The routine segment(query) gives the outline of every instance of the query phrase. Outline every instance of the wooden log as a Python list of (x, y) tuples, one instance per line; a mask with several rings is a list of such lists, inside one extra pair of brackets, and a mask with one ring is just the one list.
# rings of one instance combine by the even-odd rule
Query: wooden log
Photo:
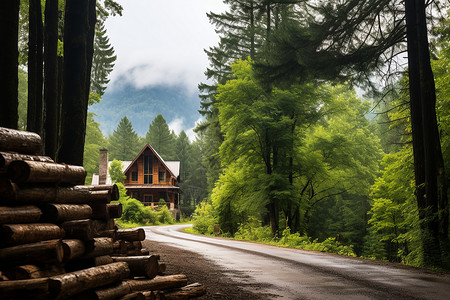
[(89, 258), (113, 254), (113, 242), (111, 238), (105, 237), (99, 237), (94, 239), (86, 242), (86, 251), (82, 258)]
[(42, 144), (41, 137), (35, 133), (17, 130), (0, 127), (0, 151), (12, 151), (21, 153), (26, 154), (37, 155), (41, 154), (42, 150)]
[(123, 282), (119, 282), (121, 283), (114, 284), (101, 288), (84, 292), (76, 295), (71, 298), (74, 300), (112, 300), (117, 299), (131, 292), (129, 285)]
[(42, 212), (37, 206), (33, 206), (29, 205), (30, 206), (22, 206), (12, 207), (0, 206), (0, 224), (27, 223), (37, 222), (41, 219)]
[(142, 291), (147, 291), (164, 290), (168, 289), (177, 288), (187, 285), (187, 277), (182, 274), (162, 276), (157, 276), (152, 279), (135, 279), (137, 280), (128, 279), (124, 281), (129, 284), (131, 289), (133, 292)]
[(160, 300), (164, 299), (164, 293), (159, 291), (144, 291), (146, 292), (142, 292), (142, 297), (138, 298), (140, 300)]
[(135, 292), (128, 294), (122, 297), (118, 298), (118, 300), (138, 300), (145, 299), (145, 295), (144, 297), (143, 292)]
[(113, 253), (116, 254), (126, 254), (128, 250), (126, 246), (125, 241), (121, 240), (119, 240), (113, 243)]
[(65, 262), (76, 259), (76, 258), (80, 257), (84, 254), (86, 250), (84, 242), (78, 239), (63, 239), (62, 242), (63, 245), (64, 259)]
[(39, 279), (17, 280), (0, 281), (0, 299), (51, 299), (48, 286), (48, 278), (41, 278)]
[(63, 238), (65, 234), (63, 229), (58, 226), (54, 224), (48, 223), (32, 223), (30, 224), (5, 224), (0, 226), (0, 245), (6, 246), (17, 245), (36, 242), (40, 241), (56, 239)]
[(99, 231), (98, 234), (99, 237), (107, 237), (111, 238), (114, 243), (117, 239), (117, 229), (113, 229), (111, 230), (107, 230)]
[(61, 222), (73, 220), (77, 220), (88, 219), (92, 217), (92, 209), (89, 205), (85, 204), (49, 204), (42, 207), (42, 213), (43, 211), (42, 220), (49, 222)]
[(104, 256), (100, 256), (89, 258), (81, 258), (70, 261), (65, 264), (66, 270), (67, 272), (71, 272), (89, 268), (104, 265), (110, 264), (114, 262), (110, 255), (106, 255)]
[(85, 241), (88, 240), (92, 240), (96, 235), (96, 230), (95, 225), (93, 221), (89, 219), (85, 219), (83, 220), (78, 220), (68, 221), (61, 224), (61, 227), (65, 230), (67, 238), (76, 239), (80, 239)]
[(138, 255), (150, 255), (150, 251), (148, 249), (144, 248), (142, 249), (140, 249), (139, 252), (140, 254)]
[[(164, 291), (164, 298), (162, 299), (169, 300), (186, 300), (194, 297), (198, 297), (202, 296), (206, 294), (206, 287), (203, 285), (199, 283), (194, 283), (180, 288), (167, 291)], [(145, 297), (145, 292), (144, 295)]]
[(164, 275), (164, 274), (166, 271), (166, 264), (164, 263), (159, 263), (158, 266), (158, 275)]
[(0, 273), (0, 281), (9, 280), (9, 279), (1, 270)]
[(3, 202), (8, 202), (12, 204), (43, 204), (48, 203), (71, 204), (88, 204), (98, 202), (106, 204), (111, 200), (111, 186), (105, 186), (105, 188), (109, 188), (109, 190), (94, 190), (87, 186), (59, 187), (52, 185), (45, 185), (41, 184), (37, 185), (23, 185), (19, 186), (11, 182), (8, 178), (7, 180), (0, 180), (0, 200)]
[[(109, 219), (107, 220), (92, 220), (93, 223), (96, 230), (99, 234), (107, 230), (113, 230), (118, 228), (115, 225), (114, 219)], [(117, 237), (118, 239), (118, 236)]]
[(144, 276), (149, 279), (156, 278), (158, 271), (158, 258), (155, 256), (131, 256), (127, 257), (112, 257), (115, 262), (127, 262), (130, 269), (130, 275), (134, 277), (139, 277)]
[(145, 240), (145, 233), (144, 229), (140, 228), (131, 228), (129, 229), (119, 229), (117, 233), (118, 233), (118, 239), (128, 241), (141, 241)]
[(118, 262), (110, 264), (86, 269), (61, 275), (50, 277), (48, 280), (49, 289), (55, 292), (55, 299), (64, 299), (79, 293), (117, 282), (127, 277), (130, 271), (127, 264), (123, 262)]
[(17, 184), (30, 183), (54, 183), (83, 184), (86, 176), (86, 172), (83, 167), (79, 166), (61, 164), (55, 163), (31, 161), (14, 161), (9, 164), (7, 171), (7, 177)]
[(12, 161), (19, 160), (42, 161), (40, 162), (54, 162), (53, 159), (47, 156), (30, 155), (11, 152), (0, 152), (0, 168), (6, 168)]
[(36, 243), (27, 244), (4, 248), (0, 248), (0, 264), (7, 265), (30, 264), (38, 262), (43, 264), (48, 263), (50, 264), (55, 263), (61, 263), (63, 260), (64, 254), (62, 242), (58, 238), (58, 240), (41, 241)]
[(111, 204), (107, 204), (107, 208), (108, 212), (110, 218), (120, 218), (122, 215), (123, 211), (122, 204), (120, 203), (109, 203)]
[(15, 280), (33, 279), (53, 276), (63, 274), (66, 272), (62, 266), (52, 265), (37, 266), (35, 265), (23, 265), (21, 266), (17, 266), (10, 269), (5, 273), (10, 279)]

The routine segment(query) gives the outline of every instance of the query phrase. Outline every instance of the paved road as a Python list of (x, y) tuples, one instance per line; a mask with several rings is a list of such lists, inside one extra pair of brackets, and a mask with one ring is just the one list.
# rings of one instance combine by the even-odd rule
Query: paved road
[[(148, 239), (164, 243), (198, 253), (224, 267), (245, 274), (245, 283), (262, 283), (269, 287), (262, 292), (278, 295), (283, 299), (450, 299), (450, 276), (437, 274), (388, 264), (377, 264), (373, 262), (327, 254), (293, 249), (288, 249), (252, 243), (200, 236), (185, 233), (178, 230), (189, 225), (171, 225), (173, 226), (144, 227)], [(243, 281), (242, 277), (234, 279)], [(230, 276), (236, 276), (234, 271)]]

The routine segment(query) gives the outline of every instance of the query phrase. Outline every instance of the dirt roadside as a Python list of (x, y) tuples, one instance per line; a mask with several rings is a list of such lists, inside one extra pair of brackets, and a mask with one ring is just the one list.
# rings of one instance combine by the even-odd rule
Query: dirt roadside
[[(169, 246), (163, 243), (146, 240), (143, 243), (143, 247), (149, 249), (151, 254), (158, 254), (161, 258), (161, 262), (167, 265), (166, 275), (177, 274), (185, 274), (188, 278), (188, 284), (196, 282), (203, 284), (207, 287), (207, 294), (199, 299), (273, 299), (273, 295), (264, 294), (261, 290), (264, 286), (260, 284), (252, 284), (246, 283), (247, 276), (238, 272), (224, 268), (213, 263), (209, 260), (200, 255), (193, 252), (174, 247)], [(233, 274), (234, 279), (237, 277), (241, 279), (239, 282), (233, 280), (226, 274)]]

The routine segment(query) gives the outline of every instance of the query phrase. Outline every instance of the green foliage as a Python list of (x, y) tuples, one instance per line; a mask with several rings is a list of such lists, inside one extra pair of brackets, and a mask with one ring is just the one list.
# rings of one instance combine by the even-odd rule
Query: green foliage
[(123, 183), (126, 178), (125, 174), (123, 172), (123, 165), (121, 161), (114, 159), (111, 163), (109, 168), (109, 172), (111, 179), (113, 183)]
[(111, 159), (115, 159), (123, 161), (129, 161), (134, 159), (143, 146), (138, 136), (134, 130), (131, 123), (125, 115), (120, 121), (117, 128), (109, 138), (108, 145), (109, 143), (109, 155)]
[(145, 138), (145, 142), (151, 145), (161, 157), (165, 160), (172, 160), (175, 155), (175, 133), (171, 132), (166, 121), (162, 115), (158, 114), (149, 126), (149, 129), (147, 133)]
[(28, 85), (28, 81), (27, 72), (20, 68), (18, 70), (18, 81), (19, 79), (18, 88), (18, 129), (22, 130), (26, 130), (27, 115)]
[(85, 143), (84, 153), (83, 160), (83, 166), (86, 170), (87, 174), (85, 182), (90, 185), (92, 180), (92, 176), (94, 173), (98, 173), (99, 155), (99, 150), (106, 146), (106, 140), (99, 128), (100, 124), (94, 120), (95, 113), (88, 113), (86, 130)]
[(214, 225), (217, 224), (217, 218), (215, 215), (214, 210), (212, 205), (205, 202), (201, 202), (197, 207), (193, 215), (192, 214), (193, 229), (198, 232), (202, 234), (210, 234), (214, 233)]
[(261, 226), (261, 222), (257, 219), (250, 216), (245, 223), (240, 224), (238, 230), (234, 236), (235, 239), (240, 240), (246, 240), (262, 242), (269, 242), (273, 239), (270, 228), (266, 226), (265, 227)]

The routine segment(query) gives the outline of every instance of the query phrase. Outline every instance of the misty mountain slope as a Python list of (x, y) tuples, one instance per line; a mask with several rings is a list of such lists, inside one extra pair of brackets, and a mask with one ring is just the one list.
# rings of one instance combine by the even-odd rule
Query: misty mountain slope
[(186, 130), (194, 127), (195, 123), (201, 116), (198, 112), (199, 106), (199, 99), (197, 93), (188, 93), (185, 88), (174, 86), (167, 86), (149, 87), (138, 89), (128, 84), (117, 88), (111, 88), (107, 89), (101, 102), (90, 107), (88, 111), (96, 114), (95, 120), (101, 124), (100, 127), (104, 135), (109, 135), (115, 130), (121, 118), (125, 115), (131, 121), (134, 129), (140, 136), (144, 136), (148, 130), (149, 126), (152, 121), (158, 114), (162, 114), (169, 125), (172, 122), (181, 122), (182, 129)]

